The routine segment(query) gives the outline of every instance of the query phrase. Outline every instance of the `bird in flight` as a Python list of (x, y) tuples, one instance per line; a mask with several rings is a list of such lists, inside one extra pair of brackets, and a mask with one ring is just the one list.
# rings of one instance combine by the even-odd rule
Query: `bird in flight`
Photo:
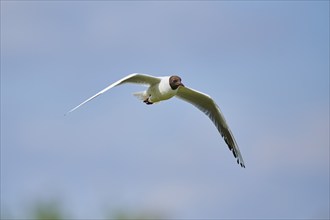
[(72, 109), (68, 113), (72, 112), (81, 106), (107, 91), (116, 86), (126, 83), (144, 84), (149, 86), (145, 91), (133, 93), (134, 95), (148, 105), (169, 99), (175, 96), (176, 97), (185, 101), (193, 105), (206, 114), (214, 124), (217, 129), (223, 138), (236, 159), (238, 164), (242, 167), (245, 167), (243, 159), (237, 144), (231, 131), (225, 120), (225, 119), (219, 107), (209, 95), (203, 93), (185, 86), (183, 84), (180, 77), (175, 75), (162, 77), (155, 77), (150, 75), (135, 73), (133, 73), (117, 81), (110, 85)]

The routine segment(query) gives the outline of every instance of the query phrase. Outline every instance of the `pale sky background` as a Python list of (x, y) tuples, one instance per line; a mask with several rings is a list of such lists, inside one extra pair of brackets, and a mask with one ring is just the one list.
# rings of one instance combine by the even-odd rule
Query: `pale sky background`
[[(131, 213), (159, 213), (168, 218), (264, 219), (317, 218), (329, 218), (329, 1), (323, 1), (203, 1), (158, 2), (140, 1), (68, 1), (1, 1), (1, 217), (26, 218), (31, 205), (40, 200), (59, 200), (70, 218), (102, 218), (110, 211), (125, 210)], [(160, 76), (176, 74), (182, 77), (184, 84), (211, 95), (220, 106), (236, 138), (246, 164), (246, 169), (239, 167), (225, 143), (209, 119), (192, 106), (177, 99), (148, 107), (130, 94), (144, 89), (133, 84), (118, 87), (94, 100), (65, 118), (64, 113), (111, 83), (133, 72), (145, 73)]]

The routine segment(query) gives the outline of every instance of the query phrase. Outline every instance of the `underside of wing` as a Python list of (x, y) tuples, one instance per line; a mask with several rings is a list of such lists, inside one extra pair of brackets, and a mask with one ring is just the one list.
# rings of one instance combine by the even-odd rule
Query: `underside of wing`
[(220, 109), (210, 96), (206, 94), (200, 92), (186, 87), (180, 87), (178, 92), (176, 96), (181, 99), (190, 103), (199, 109), (207, 115), (211, 120), (214, 124), (221, 135), (224, 139), (229, 148), (232, 152), (234, 156), (237, 160), (237, 163), (244, 167), (245, 167), (243, 159), (239, 149), (232, 133), (228, 126), (222, 113)]
[(110, 85), (91, 97), (84, 101), (80, 104), (69, 111), (68, 113), (72, 112), (81, 106), (88, 102), (107, 91), (116, 86), (126, 83), (132, 83), (139, 84), (152, 85), (160, 82), (160, 80), (159, 78), (144, 74), (141, 74), (135, 73), (127, 76)]

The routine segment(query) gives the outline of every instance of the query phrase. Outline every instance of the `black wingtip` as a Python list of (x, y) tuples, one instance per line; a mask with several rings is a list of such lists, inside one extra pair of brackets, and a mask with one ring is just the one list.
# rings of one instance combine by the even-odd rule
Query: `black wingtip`
[(237, 164), (238, 164), (243, 168), (245, 168), (245, 166), (241, 161), (240, 163), (239, 159), (237, 159)]
[(232, 151), (232, 152), (235, 158), (237, 158), (237, 156), (233, 148)]

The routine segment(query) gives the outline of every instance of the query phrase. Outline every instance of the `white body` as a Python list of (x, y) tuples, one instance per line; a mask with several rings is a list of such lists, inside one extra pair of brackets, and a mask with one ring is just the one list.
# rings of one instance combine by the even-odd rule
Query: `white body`
[(139, 93), (135, 93), (133, 94), (142, 100), (145, 100), (149, 98), (149, 101), (153, 103), (154, 103), (172, 98), (174, 96), (177, 94), (178, 89), (174, 90), (171, 88), (168, 82), (170, 77), (159, 77), (159, 78), (161, 81), (157, 84), (152, 85), (145, 91)]

